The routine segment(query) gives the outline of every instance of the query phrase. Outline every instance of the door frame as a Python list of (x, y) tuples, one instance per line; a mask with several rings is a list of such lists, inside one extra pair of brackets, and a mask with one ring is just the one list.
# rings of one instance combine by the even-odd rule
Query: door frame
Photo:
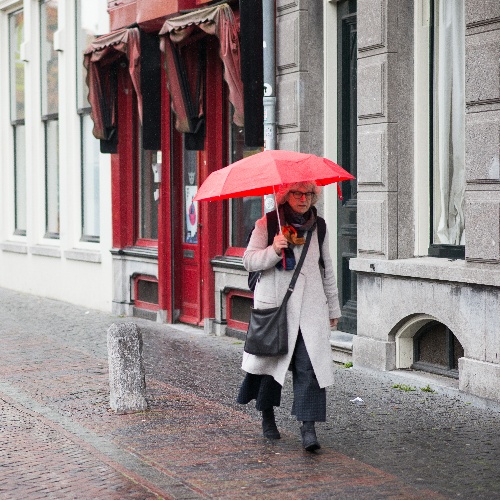
[[(175, 152), (182, 149), (181, 135), (173, 129), (174, 118), (170, 104), (170, 96), (166, 83), (166, 74), (162, 71), (162, 180), (160, 194), (158, 245), (159, 287), (159, 299), (164, 321), (175, 323), (181, 314), (179, 300), (183, 285), (182, 279), (176, 264), (182, 261), (182, 231), (178, 227), (178, 220), (182, 213), (182, 207), (175, 203), (176, 197), (175, 189), (179, 184), (182, 165)], [(206, 130), (205, 149), (198, 152), (198, 187), (212, 171), (223, 167), (225, 160), (225, 113), (223, 67), (219, 54), (219, 44), (216, 37), (207, 37), (206, 51), (207, 55), (205, 101)], [(217, 255), (222, 255), (224, 248), (224, 233), (223, 202), (198, 202), (200, 284), (200, 316), (188, 322), (198, 325), (204, 325), (204, 319), (214, 317), (215, 312), (215, 290), (214, 275), (210, 261)]]
[[(338, 158), (343, 167), (355, 176), (357, 175), (357, 91), (355, 82), (357, 75), (357, 17), (356, 0), (345, 0), (337, 4), (337, 76), (338, 80), (337, 133), (337, 144)], [(337, 265), (339, 296), (342, 313), (338, 329), (353, 334), (357, 333), (357, 287), (356, 272), (349, 269), (349, 259), (357, 257), (357, 180), (351, 180), (341, 184), (344, 200), (339, 200), (337, 215)], [(352, 36), (356, 31), (356, 49), (353, 54), (354, 46)], [(354, 249), (348, 247), (349, 241), (355, 240)], [(353, 58), (355, 62), (354, 77), (352, 75), (352, 64)], [(348, 54), (344, 49), (346, 41), (348, 45)], [(344, 31), (345, 27), (349, 28), (349, 33)]]

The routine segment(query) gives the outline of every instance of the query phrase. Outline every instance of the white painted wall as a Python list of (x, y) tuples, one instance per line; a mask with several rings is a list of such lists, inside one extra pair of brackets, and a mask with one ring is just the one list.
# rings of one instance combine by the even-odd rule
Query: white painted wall
[[(83, 62), (76, 57), (75, 9), (74, 1), (59, 0), (58, 52), (59, 56), (59, 150), (60, 172), (60, 240), (44, 238), (45, 227), (44, 172), (44, 140), (40, 109), (39, 18), (39, 3), (35, 0), (16, 2), (0, 0), (0, 149), (0, 286), (69, 302), (91, 308), (111, 311), (112, 293), (112, 259), (109, 251), (112, 246), (110, 155), (100, 155), (100, 215), (101, 243), (81, 242), (80, 121), (76, 111), (76, 65)], [(25, 15), (24, 50), (26, 55), (25, 72), (28, 216), (26, 237), (14, 236), (14, 194), (12, 132), (9, 114), (8, 45), (8, 14), (23, 4)]]

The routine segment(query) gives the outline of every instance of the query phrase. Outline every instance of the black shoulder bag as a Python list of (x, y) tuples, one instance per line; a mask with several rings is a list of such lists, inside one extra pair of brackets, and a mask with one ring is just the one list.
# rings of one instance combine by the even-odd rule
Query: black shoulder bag
[(287, 303), (294, 289), (296, 281), (308, 250), (314, 227), (307, 233), (307, 238), (298, 263), (287, 291), (284, 297), (282, 304), (278, 307), (263, 309), (258, 309), (252, 308), (249, 325), (246, 336), (244, 351), (250, 354), (261, 356), (276, 356), (288, 354)]

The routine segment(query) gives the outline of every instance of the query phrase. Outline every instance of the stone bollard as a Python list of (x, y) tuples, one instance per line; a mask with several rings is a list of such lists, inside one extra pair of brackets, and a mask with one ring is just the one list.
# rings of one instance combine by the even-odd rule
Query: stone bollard
[(132, 323), (111, 324), (108, 329), (107, 334), (110, 392), (110, 406), (115, 412), (123, 413), (147, 410), (148, 405), (145, 396), (146, 391), (145, 374), (142, 356), (142, 335), (136, 324)]

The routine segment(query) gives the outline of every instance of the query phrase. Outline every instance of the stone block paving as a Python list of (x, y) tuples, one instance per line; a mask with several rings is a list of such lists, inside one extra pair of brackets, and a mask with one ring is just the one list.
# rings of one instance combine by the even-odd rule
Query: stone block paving
[[(500, 498), (500, 413), (476, 408), (438, 394), (403, 393), (365, 373), (354, 370), (338, 370), (337, 383), (329, 393), (329, 421), (317, 427), (323, 448), (315, 455), (301, 450), (297, 424), (288, 414), (291, 398), (290, 385), (285, 387), (278, 419), (283, 439), (273, 442), (262, 439), (255, 409), (238, 405), (233, 401), (242, 376), (240, 369), (241, 343), (233, 339), (207, 336), (197, 329), (179, 329), (134, 319), (143, 332), (149, 411), (119, 416), (110, 411), (105, 330), (114, 322), (129, 320), (71, 305), (0, 289), (0, 498), (174, 498), (269, 498), (312, 499), (349, 497), (355, 499)], [(363, 407), (348, 403), (357, 394), (365, 400)]]
[(90, 452), (72, 436), (68, 436), (50, 421), (14, 403), (0, 394), (0, 498), (5, 499), (72, 498), (147, 499), (157, 498), (156, 494), (137, 484), (97, 457), (95, 453)]

